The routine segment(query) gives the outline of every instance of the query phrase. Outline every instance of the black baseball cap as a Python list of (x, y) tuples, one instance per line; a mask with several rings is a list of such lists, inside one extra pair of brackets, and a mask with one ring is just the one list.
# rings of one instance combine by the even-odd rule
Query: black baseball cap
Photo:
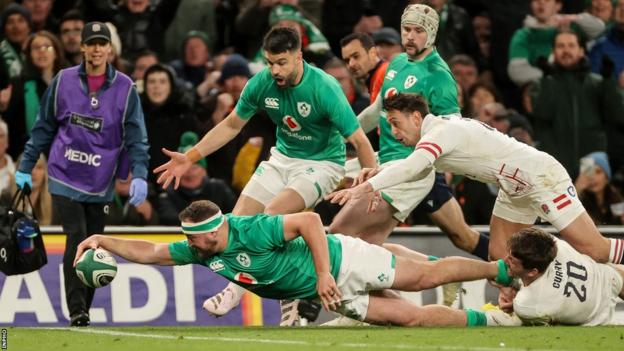
[(105, 23), (99, 22), (88, 22), (84, 27), (81, 34), (81, 43), (84, 44), (94, 39), (103, 39), (111, 43), (111, 35), (108, 27)]
[(399, 33), (393, 28), (389, 27), (384, 27), (373, 33), (372, 37), (376, 45), (383, 43), (394, 45), (401, 45), (401, 37)]

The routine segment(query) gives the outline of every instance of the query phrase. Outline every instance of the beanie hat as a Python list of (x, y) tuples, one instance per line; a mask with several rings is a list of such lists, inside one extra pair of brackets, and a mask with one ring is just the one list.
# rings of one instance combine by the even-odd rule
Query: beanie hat
[(609, 164), (608, 155), (604, 152), (593, 152), (581, 158), (581, 163), (589, 162), (592, 163), (592, 162), (602, 168), (610, 181), (612, 175), (611, 168)]
[(31, 30), (33, 29), (32, 17), (30, 11), (21, 5), (15, 3), (11, 3), (6, 7), (2, 13), (1, 18), (2, 32), (4, 33), (6, 24), (9, 17), (14, 14), (20, 14), (25, 18), (28, 23)]
[[(199, 139), (196, 133), (191, 131), (187, 131), (181, 135), (180, 140), (180, 145), (177, 152), (184, 153), (193, 147), (197, 143)], [(201, 157), (200, 161), (195, 162), (204, 168), (208, 167), (207, 166), (206, 159)]]
[(206, 32), (198, 30), (190, 30), (185, 36), (182, 43), (182, 52), (184, 52), (184, 49), (189, 39), (194, 38), (198, 38), (202, 40), (210, 52), (210, 37)]
[(271, 27), (276, 23), (283, 20), (290, 20), (302, 23), (305, 19), (300, 12), (295, 6), (289, 5), (278, 5), (273, 7), (269, 15), (269, 24)]
[(251, 73), (249, 67), (248, 61), (242, 56), (238, 54), (231, 54), (227, 59), (223, 65), (221, 69), (221, 75), (218, 80), (219, 83), (222, 83), (229, 78), (236, 76), (243, 76), (249, 78), (251, 77)]

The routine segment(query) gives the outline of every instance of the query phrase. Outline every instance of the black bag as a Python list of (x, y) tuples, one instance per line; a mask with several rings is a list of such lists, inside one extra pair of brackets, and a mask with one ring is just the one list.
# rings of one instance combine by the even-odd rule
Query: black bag
[[(32, 209), (32, 204), (29, 197), (30, 189), (28, 188), (24, 190), (18, 189), (13, 198), (11, 207), (0, 206), (0, 271), (7, 275), (25, 274), (39, 269), (47, 263), (47, 256), (40, 229), (36, 219), (25, 212), (27, 199)], [(23, 228), (26, 227), (35, 235), (32, 239), (33, 241), (33, 249), (29, 252), (23, 252), (20, 250), (17, 236), (18, 228)], [(21, 212), (19, 209), (21, 204)]]

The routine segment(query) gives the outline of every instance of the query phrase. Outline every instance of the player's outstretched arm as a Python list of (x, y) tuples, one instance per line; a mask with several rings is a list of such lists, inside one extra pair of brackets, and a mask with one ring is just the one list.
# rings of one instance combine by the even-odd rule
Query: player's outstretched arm
[(74, 267), (79, 259), (86, 250), (91, 249), (102, 248), (127, 260), (132, 262), (144, 264), (169, 265), (174, 265), (175, 263), (172, 258), (169, 251), (168, 244), (155, 243), (143, 240), (127, 239), (117, 238), (109, 236), (99, 235), (93, 235), (83, 241), (78, 246), (74, 262)]
[(178, 152), (174, 152), (163, 148), (163, 153), (170, 157), (169, 161), (155, 169), (154, 173), (163, 173), (157, 178), (157, 183), (162, 185), (164, 190), (175, 180), (174, 187), (177, 190), (181, 178), (191, 165), (217, 150), (234, 138), (238, 134), (248, 121), (241, 118), (233, 111), (222, 121), (212, 129), (193, 147), (183, 154)]
[(378, 126), (381, 115), (382, 105), (382, 99), (380, 95), (378, 95), (374, 102), (361, 112), (357, 117), (359, 123), (364, 132), (367, 133), (369, 132)]
[(333, 309), (340, 305), (340, 300), (342, 296), (330, 271), (329, 254), (327, 239), (323, 225), (319, 215), (311, 212), (303, 212), (294, 214), (284, 215), (284, 237), (286, 241), (292, 240), (298, 236), (301, 235), (311, 251), (312, 257), (317, 275), (317, 291), (323, 305), (326, 310)]

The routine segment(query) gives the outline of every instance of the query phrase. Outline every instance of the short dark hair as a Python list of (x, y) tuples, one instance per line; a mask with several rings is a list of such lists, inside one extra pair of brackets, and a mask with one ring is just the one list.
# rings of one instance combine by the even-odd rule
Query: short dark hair
[(396, 110), (405, 113), (412, 113), (418, 111), (423, 117), (429, 114), (429, 110), (427, 101), (423, 96), (419, 94), (405, 93), (398, 93), (390, 97), (384, 99), (383, 107), (388, 111), (392, 110)]
[(577, 39), (577, 41), (578, 45), (586, 51), (586, 40), (585, 36), (574, 30), (570, 28), (562, 28), (558, 30), (553, 38), (553, 43), (552, 41), (553, 49), (554, 49), (556, 42), (557, 38), (562, 34), (569, 34), (574, 35)]
[(366, 33), (357, 32), (349, 34), (341, 39), (340, 42), (341, 47), (344, 47), (353, 41), (358, 40), (366, 51), (368, 51), (375, 46), (372, 36)]
[(62, 24), (67, 21), (73, 21), (73, 20), (77, 21), (81, 21), (85, 22), (84, 18), (82, 14), (79, 9), (73, 8), (75, 9), (71, 9), (64, 13), (59, 22), (59, 31)]
[(182, 222), (188, 222), (197, 223), (209, 218), (219, 212), (220, 208), (214, 203), (208, 200), (200, 200), (193, 202), (179, 213), (179, 220)]
[(539, 228), (531, 227), (523, 229), (512, 235), (507, 244), (507, 246), (512, 256), (520, 260), (524, 268), (529, 270), (534, 268), (543, 273), (557, 255), (557, 247), (553, 236)]
[(461, 64), (460, 65), (477, 67), (477, 65), (474, 59), (467, 55), (463, 54), (456, 54), (450, 58), (448, 62), (448, 66), (451, 67), (457, 64)]
[(263, 49), (272, 54), (277, 54), (296, 51), (301, 49), (301, 39), (299, 33), (295, 29), (283, 27), (278, 27), (270, 30), (265, 36), (263, 40)]

